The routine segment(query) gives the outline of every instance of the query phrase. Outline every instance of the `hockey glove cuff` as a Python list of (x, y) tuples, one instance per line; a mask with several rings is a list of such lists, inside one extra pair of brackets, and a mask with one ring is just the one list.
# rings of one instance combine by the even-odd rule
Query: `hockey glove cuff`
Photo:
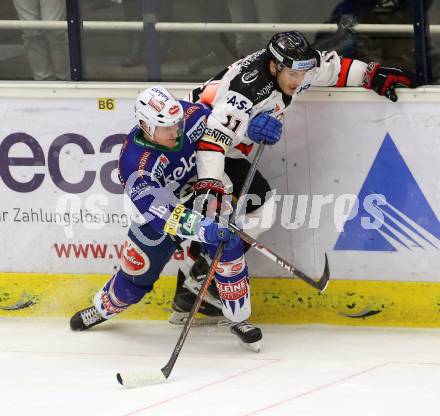
[(193, 187), (193, 197), (192, 195), (193, 205), (192, 209), (202, 215), (214, 218), (215, 216), (220, 214), (223, 196), (225, 192), (224, 186), (220, 180), (212, 179), (206, 178), (208, 179), (201, 179), (196, 182)]
[(412, 72), (402, 68), (383, 67), (375, 62), (370, 62), (368, 65), (363, 77), (362, 86), (367, 89), (373, 89), (376, 93), (389, 99), (395, 103), (398, 99), (395, 90), (398, 87), (402, 87), (415, 88), (420, 85), (417, 75)]
[(209, 244), (218, 244), (221, 242), (226, 242), (225, 250), (229, 250), (234, 248), (238, 243), (240, 238), (233, 233), (227, 228), (215, 222), (210, 218), (206, 218), (198, 224), (197, 236), (200, 240)]

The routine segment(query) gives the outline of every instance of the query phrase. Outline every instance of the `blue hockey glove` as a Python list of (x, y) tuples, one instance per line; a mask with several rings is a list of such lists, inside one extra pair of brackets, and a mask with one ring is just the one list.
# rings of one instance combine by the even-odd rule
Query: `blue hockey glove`
[(250, 120), (248, 127), (247, 132), (248, 137), (253, 141), (257, 143), (264, 143), (272, 145), (279, 141), (282, 131), (282, 123), (273, 117), (266, 113), (260, 113)]
[(230, 231), (225, 227), (215, 222), (213, 222), (211, 218), (205, 218), (198, 226), (198, 230), (197, 234), (200, 239), (205, 242), (209, 244), (218, 244), (223, 241), (226, 242), (225, 250), (229, 250), (234, 248), (238, 243), (240, 238)]

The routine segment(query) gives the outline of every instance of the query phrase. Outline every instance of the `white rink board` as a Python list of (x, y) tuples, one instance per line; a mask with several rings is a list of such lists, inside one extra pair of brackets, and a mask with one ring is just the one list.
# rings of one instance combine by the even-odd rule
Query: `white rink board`
[[(105, 211), (121, 216), (123, 212), (122, 195), (109, 193), (103, 186), (100, 173), (103, 165), (118, 158), (120, 145), (113, 147), (111, 153), (100, 153), (100, 147), (103, 140), (114, 133), (124, 134), (128, 133), (133, 122), (131, 112), (133, 105), (131, 100), (118, 100), (116, 111), (98, 111), (96, 99), (45, 99), (9, 99), (0, 101), (0, 111), (3, 115), (3, 121), (0, 128), (3, 145), (6, 137), (19, 132), (32, 136), (39, 144), (43, 152), (44, 166), (10, 167), (11, 173), (17, 181), (28, 182), (36, 172), (44, 175), (44, 179), (39, 187), (31, 192), (21, 192), (13, 191), (3, 185), (1, 189), (2, 211), (8, 211), (7, 219), (0, 224), (4, 236), (13, 235), (13, 244), (5, 238), (1, 239), (2, 251), (9, 254), (1, 259), (1, 266), (2, 271), (88, 273), (109, 273), (117, 263), (115, 253), (109, 253), (106, 259), (58, 258), (54, 245), (74, 243), (101, 243), (118, 244), (122, 243), (127, 229), (121, 222), (109, 226), (101, 224), (91, 224), (88, 229), (81, 223), (65, 228), (59, 224), (43, 222), (38, 216), (34, 216), (36, 222), (25, 222), (25, 213), (32, 209), (36, 212), (54, 213), (62, 199), (70, 194), (59, 187), (67, 188), (64, 184), (55, 185), (49, 168), (58, 151), (54, 143), (55, 139), (61, 135), (68, 134), (81, 135), (81, 143), (90, 143), (93, 149), (87, 150), (92, 154), (84, 154), (78, 145), (68, 144), (61, 148), (58, 166), (63, 177), (67, 182), (76, 183), (81, 182), (86, 171), (95, 178), (87, 191), (71, 194), (84, 212), (87, 208), (86, 204), (91, 204)], [(9, 157), (32, 157), (30, 147), (24, 144), (16, 144), (9, 150)], [(34, 243), (36, 236), (45, 235), (36, 248)], [(116, 172), (113, 172), (112, 181), (117, 182)], [(21, 261), (26, 252), (26, 262)], [(68, 210), (70, 204), (64, 204)]]
[[(373, 243), (368, 251), (369, 237), (381, 239), (376, 230), (363, 237), (356, 238), (355, 230), (346, 230), (346, 241), (342, 249), (334, 250), (344, 223), (333, 202), (323, 207), (318, 228), (310, 228), (311, 207), (309, 203), (305, 225), (289, 234), (295, 251), (295, 264), (309, 271), (315, 259), (322, 260), (322, 252), (328, 253), (333, 277), (346, 279), (426, 281), (440, 281), (440, 226), (438, 220), (440, 213), (439, 173), (440, 151), (438, 144), (440, 136), (440, 118), (437, 105), (430, 103), (348, 103), (328, 102), (299, 102), (290, 109), (286, 119), (284, 143), (287, 156), (288, 194), (334, 195), (333, 201), (345, 194), (359, 195), (366, 180), (370, 177), (369, 190), (383, 194), (400, 213), (393, 212), (395, 220), (404, 218), (418, 233), (398, 223), (393, 232), (400, 242), (392, 237), (388, 239), (389, 244)], [(414, 179), (410, 181), (406, 180), (409, 171)], [(386, 142), (389, 146), (381, 147), (388, 133)], [(385, 224), (389, 224), (391, 219), (384, 217)], [(319, 262), (314, 273), (319, 273)], [(391, 147), (393, 142), (398, 153)], [(405, 165), (396, 164), (403, 160)]]
[[(324, 251), (328, 254), (333, 278), (341, 279), (403, 280), (412, 281), (440, 281), (438, 218), (440, 214), (438, 161), (440, 157), (437, 143), (440, 137), (440, 118), (438, 110), (438, 89), (432, 88), (414, 95), (403, 93), (401, 102), (394, 104), (367, 92), (327, 89), (308, 92), (286, 112), (284, 136), (280, 144), (265, 151), (260, 169), (280, 195), (295, 195), (292, 208), (294, 217), (298, 195), (308, 195), (308, 203), (303, 227), (289, 230), (281, 225), (281, 204), (275, 227), (260, 238), (263, 242), (308, 274), (322, 274)], [(84, 155), (77, 145), (69, 144), (62, 147), (59, 158), (60, 173), (67, 182), (80, 182), (86, 170), (95, 176), (87, 191), (74, 194), (84, 211), (88, 202), (107, 213), (123, 214), (122, 195), (108, 192), (102, 184), (109, 184), (110, 178), (103, 165), (117, 159), (120, 145), (115, 145), (108, 154), (100, 151), (103, 140), (114, 134), (126, 134), (133, 125), (133, 98), (142, 86), (126, 84), (106, 87), (87, 84), (79, 89), (67, 83), (65, 88), (43, 88), (35, 82), (31, 89), (9, 88), (0, 88), (0, 129), (2, 172), (0, 195), (0, 231), (3, 236), (0, 245), (3, 255), (0, 261), (0, 271), (7, 272), (83, 273), (111, 273), (118, 264), (113, 244), (122, 244), (127, 230), (122, 224), (107, 225), (99, 229), (91, 229), (79, 224), (73, 227), (73, 239), (62, 226), (38, 222), (18, 222), (17, 212), (35, 211), (54, 212), (60, 199), (68, 196), (63, 183), (56, 185), (51, 175), (57, 180), (55, 139), (64, 134), (79, 135), (89, 142), (89, 154)], [(370, 175), (372, 188), (382, 189), (387, 200), (390, 195), (395, 215), (392, 223), (395, 237), (384, 238), (377, 230), (360, 238), (355, 227), (347, 231), (342, 249), (335, 249), (341, 234), (335, 225), (335, 200), (345, 193), (357, 196)], [(15, 182), (27, 182), (36, 174), (45, 174), (42, 183), (33, 192), (18, 192), (10, 189), (5, 180), (4, 158), (32, 157), (31, 149), (26, 144), (16, 144), (5, 154), (5, 138), (15, 133), (25, 133), (33, 137), (42, 149), (41, 166), (11, 166), (10, 171)], [(105, 259), (79, 256), (58, 257), (55, 244), (108, 244)], [(285, 276), (284, 272), (259, 254), (249, 253), (251, 274), (261, 276)], [(334, 200), (320, 211), (319, 223), (311, 218), (311, 195), (332, 195)], [(98, 110), (97, 97), (116, 97), (116, 108), (111, 111)], [(398, 181), (408, 173), (400, 168), (393, 170), (393, 163), (399, 162), (399, 154), (415, 183)], [(178, 263), (174, 261), (164, 270), (164, 274), (174, 274)], [(381, 175), (390, 178), (395, 171), (396, 181), (380, 182)], [(372, 165), (379, 152), (381, 157), (373, 170)], [(42, 234), (44, 238), (35, 248), (35, 242)], [(361, 248), (364, 242), (371, 245), (368, 250)], [(339, 214), (339, 229), (344, 224)], [(111, 180), (116, 183), (117, 179), (114, 171)]]

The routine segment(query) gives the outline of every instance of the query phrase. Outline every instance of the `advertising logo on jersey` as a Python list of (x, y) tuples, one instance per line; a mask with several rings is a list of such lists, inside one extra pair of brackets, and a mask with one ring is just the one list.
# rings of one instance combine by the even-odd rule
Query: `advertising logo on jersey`
[(152, 169), (151, 174), (151, 179), (159, 183), (160, 183), (160, 179), (164, 177), (164, 172), (165, 168), (170, 164), (169, 159), (163, 154), (161, 154), (156, 161)]
[(180, 226), (180, 220), (182, 216), (185, 212), (186, 210), (184, 205), (180, 204), (178, 204), (171, 213), (166, 222), (163, 229), (167, 233), (172, 235), (176, 235)]
[(183, 166), (177, 166), (170, 174), (166, 176), (165, 180), (166, 184), (167, 184), (173, 181), (179, 181), (185, 177), (189, 172), (194, 171), (192, 174), (196, 174), (195, 164), (196, 166), (196, 151), (194, 151), (188, 159), (181, 157), (180, 160)]
[(271, 93), (274, 87), (274, 83), (271, 81), (267, 84), (256, 93), (258, 99), (259, 98), (264, 97), (269, 95), (269, 93)]
[[(279, 113), (281, 111), (281, 107), (279, 103), (276, 103), (274, 108), (268, 109), (269, 110), (264, 110), (264, 113), (271, 115), (275, 113)], [(278, 120), (281, 114), (275, 114), (275, 116)], [(284, 109), (284, 106), (283, 107)]]
[(229, 104), (234, 107), (238, 110), (244, 110), (246, 114), (250, 114), (253, 105), (251, 101), (244, 96), (240, 94), (236, 93), (228, 93), (226, 101), (227, 104)]
[(253, 62), (257, 60), (259, 56), (260, 56), (266, 52), (266, 49), (262, 49), (262, 50), (256, 52), (250, 55), (241, 61), (240, 66), (245, 69)]
[(311, 87), (311, 84), (309, 83), (302, 85), (298, 88), (297, 87), (296, 94), (297, 95), (298, 95), (302, 93)]
[(188, 120), (188, 119), (192, 114), (198, 110), (199, 110), (199, 107), (195, 105), (189, 107), (185, 110), (184, 115), (185, 121)]
[(140, 177), (143, 175), (139, 172), (145, 171), (146, 166), (148, 161), (151, 154), (149, 151), (144, 151), (146, 152), (143, 152), (139, 160), (138, 165), (137, 172), (138, 170), (138, 176)]
[(200, 215), (194, 212), (192, 212), (188, 210), (185, 214), (182, 224), (182, 234), (190, 235), (194, 235), (196, 230), (195, 225), (200, 223), (203, 217)]
[(204, 132), (205, 138), (206, 139), (207, 138), (212, 139), (209, 141), (212, 141), (220, 145), (225, 148), (226, 147), (231, 145), (232, 143), (232, 138), (220, 130), (216, 129), (206, 128)]
[(124, 272), (131, 275), (140, 275), (145, 273), (149, 269), (150, 265), (149, 259), (145, 253), (129, 238), (125, 242), (123, 248), (121, 258), (121, 267)]
[[(440, 250), (440, 223), (421, 189), (391, 137), (387, 133), (358, 195), (359, 203), (359, 209), (356, 215), (344, 224), (344, 230), (340, 235), (333, 250), (377, 251), (390, 252), (410, 250), (417, 248), (424, 250), (431, 249)], [(375, 203), (367, 209), (364, 206), (363, 201), (375, 194)]]
[(242, 82), (248, 84), (254, 82), (258, 77), (259, 73), (258, 69), (255, 69), (255, 70), (248, 72), (244, 73), (241, 78)]
[(128, 188), (129, 196), (134, 200), (136, 200), (139, 196), (144, 194), (148, 191), (151, 186), (148, 180), (144, 179), (132, 186)]
[(186, 134), (191, 144), (192, 143), (198, 141), (202, 136), (207, 124), (206, 117), (203, 115), (196, 121), (191, 129), (188, 130)]

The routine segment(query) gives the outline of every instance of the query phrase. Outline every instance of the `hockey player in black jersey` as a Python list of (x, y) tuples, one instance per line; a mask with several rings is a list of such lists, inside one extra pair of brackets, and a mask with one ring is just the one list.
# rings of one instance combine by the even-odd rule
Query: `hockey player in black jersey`
[[(198, 143), (197, 166), (199, 180), (209, 178), (221, 181), (224, 173), (233, 178), (234, 194), (238, 194), (241, 180), (246, 174), (250, 165), (246, 158), (251, 153), (254, 141), (248, 135), (248, 122), (261, 113), (269, 114), (282, 122), (284, 112), (296, 97), (305, 92), (312, 86), (328, 86), (341, 87), (360, 86), (370, 89), (394, 102), (397, 101), (396, 87), (416, 88), (419, 84), (416, 75), (402, 68), (384, 67), (376, 62), (367, 63), (346, 57), (339, 56), (335, 51), (327, 52), (313, 49), (304, 35), (297, 31), (277, 33), (273, 36), (266, 47), (234, 63), (190, 93), (187, 99), (193, 102), (202, 102), (211, 106), (213, 110), (208, 118), (205, 133)], [(206, 270), (206, 262), (198, 256), (197, 244), (192, 244), (191, 249), (197, 260), (193, 267), (193, 259), (188, 259), (185, 270), (180, 271), (179, 283), (173, 304), (174, 313), (170, 320), (173, 324), (184, 321), (197, 292), (197, 285)], [(257, 217), (268, 211), (263, 207), (272, 203), (269, 191), (270, 187), (262, 174), (257, 172), (263, 192), (249, 191), (262, 197), (262, 205), (247, 207), (252, 210), (251, 215)], [(266, 228), (256, 227), (246, 231), (256, 239)], [(220, 132), (225, 139), (220, 142), (216, 139)], [(275, 220), (273, 215), (269, 220), (265, 219), (265, 225)]]

